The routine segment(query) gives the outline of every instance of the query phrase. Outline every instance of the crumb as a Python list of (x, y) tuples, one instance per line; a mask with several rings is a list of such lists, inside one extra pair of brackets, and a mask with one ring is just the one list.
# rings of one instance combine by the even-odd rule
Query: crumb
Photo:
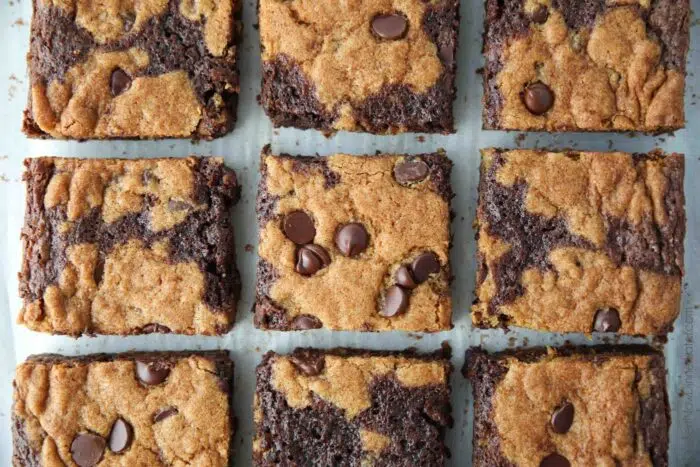
[(422, 135), (418, 135), (420, 136), (416, 136), (416, 140), (421, 143), (424, 143), (425, 141), (425, 137)]
[(18, 18), (18, 19), (14, 21), (13, 26), (16, 26), (21, 27), (27, 24), (25, 22), (22, 18)]
[(612, 149), (613, 148), (613, 144), (614, 144), (612, 139), (609, 139), (608, 142), (608, 150)]
[(523, 340), (523, 346), (526, 347), (528, 346), (529, 342), (529, 341), (528, 337), (524, 337)]
[(508, 338), (508, 346), (510, 347), (514, 347), (516, 343), (517, 340), (516, 337), (512, 336)]
[(681, 397), (681, 398), (685, 396), (685, 392), (684, 389), (682, 389), (678, 392), (678, 396)]
[(408, 336), (416, 340), (420, 340), (424, 337), (423, 336), (419, 334), (409, 333), (408, 332)]
[(5, 182), (10, 182), (10, 179), (4, 174), (0, 174), (0, 182), (2, 182), (7, 183)]
[(526, 138), (527, 135), (524, 133), (520, 133), (515, 136), (514, 141), (517, 147), (521, 147), (522, 144)]
[(252, 244), (246, 244), (244, 248), (245, 251), (247, 252), (251, 252), (255, 249), (254, 248)]

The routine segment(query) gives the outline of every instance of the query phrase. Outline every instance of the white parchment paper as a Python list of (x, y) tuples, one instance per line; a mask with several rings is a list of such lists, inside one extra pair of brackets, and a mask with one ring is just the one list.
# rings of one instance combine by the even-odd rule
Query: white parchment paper
[[(236, 439), (236, 466), (250, 465), (253, 427), (251, 408), (255, 383), (254, 369), (266, 350), (286, 352), (297, 346), (346, 346), (376, 349), (401, 349), (410, 346), (433, 351), (446, 339), (453, 348), (452, 406), (455, 424), (447, 439), (452, 455), (449, 465), (471, 465), (471, 390), (459, 371), (467, 346), (480, 345), (491, 351), (518, 345), (558, 345), (567, 341), (591, 345), (603, 341), (578, 335), (563, 336), (516, 330), (509, 332), (472, 330), (468, 313), (473, 296), (475, 268), (475, 243), (472, 228), (478, 178), (479, 148), (491, 146), (510, 147), (542, 147), (645, 152), (657, 147), (686, 154), (687, 211), (686, 270), (682, 312), (665, 348), (672, 415), (670, 460), (673, 466), (700, 466), (700, 318), (700, 267), (697, 259), (700, 247), (700, 188), (697, 177), (700, 172), (700, 116), (697, 110), (695, 66), (700, 65), (700, 54), (696, 49), (699, 30), (693, 20), (686, 95), (688, 129), (660, 137), (607, 134), (529, 134), (521, 140), (516, 133), (482, 131), (480, 115), (481, 79), (476, 70), (483, 65), (480, 53), (483, 16), (483, 0), (462, 0), (458, 84), (458, 96), (455, 106), (458, 134), (447, 136), (376, 136), (342, 133), (328, 139), (316, 131), (274, 130), (255, 100), (260, 88), (260, 63), (255, 0), (244, 2), (245, 37), (241, 57), (242, 87), (237, 130), (217, 141), (195, 144), (188, 141), (69, 142), (29, 141), (20, 132), (21, 115), (27, 98), (26, 55), (31, 14), (31, 0), (0, 0), (0, 229), (0, 465), (10, 465), (12, 382), (15, 366), (32, 353), (54, 352), (72, 355), (133, 350), (228, 349), (235, 363), (235, 410), (240, 424)], [(236, 170), (243, 187), (242, 198), (234, 213), (238, 261), (243, 280), (243, 294), (234, 331), (221, 338), (166, 336), (101, 337), (73, 339), (31, 332), (14, 324), (21, 304), (17, 291), (17, 273), (20, 263), (20, 232), (24, 206), (24, 190), (21, 181), (23, 157), (43, 155), (90, 157), (130, 157), (183, 156), (191, 154), (224, 156), (228, 165)], [(253, 328), (251, 310), (254, 294), (256, 251), (244, 245), (258, 245), (254, 208), (259, 152), (269, 142), (274, 151), (304, 154), (342, 152), (368, 154), (376, 151), (418, 153), (444, 148), (455, 163), (452, 180), (456, 196), (452, 204), (456, 215), (453, 224), (454, 246), (450, 256), (453, 264), (454, 330), (425, 336), (405, 333), (365, 333), (314, 331), (297, 333), (261, 332)], [(700, 8), (700, 0), (692, 0), (693, 7)]]

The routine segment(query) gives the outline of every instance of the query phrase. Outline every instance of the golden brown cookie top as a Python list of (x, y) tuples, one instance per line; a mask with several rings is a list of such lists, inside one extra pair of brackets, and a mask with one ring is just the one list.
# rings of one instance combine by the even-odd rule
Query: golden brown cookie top
[[(324, 158), (277, 157), (264, 153), (261, 160), (263, 177), (258, 198), (258, 217), (260, 225), (258, 292), (256, 323), (261, 327), (284, 329), (323, 327), (334, 329), (436, 331), (450, 328), (451, 304), (449, 293), (449, 179), (450, 161), (442, 154), (428, 154), (411, 157), (397, 155), (367, 156), (334, 155)], [(396, 275), (401, 268), (411, 270), (408, 274), (413, 283), (407, 284)]]
[(559, 131), (587, 130), (592, 131), (629, 131), (659, 132), (681, 128), (685, 125), (683, 100), (685, 77), (685, 59), (688, 47), (688, 2), (635, 0), (592, 2), (578, 6), (542, 0), (510, 1), (499, 7), (494, 0), (487, 2), (487, 10), (485, 54), (487, 58), (484, 127), (489, 128)]

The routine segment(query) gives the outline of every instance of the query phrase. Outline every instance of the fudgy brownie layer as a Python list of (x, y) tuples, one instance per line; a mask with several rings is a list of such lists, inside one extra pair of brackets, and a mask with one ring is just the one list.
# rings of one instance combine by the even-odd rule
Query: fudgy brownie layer
[[(29, 67), (31, 86), (48, 86), (52, 83), (63, 83), (70, 70), (76, 66), (85, 64), (97, 54), (133, 50), (144, 51), (148, 57), (148, 65), (132, 73), (120, 86), (128, 89), (138, 77), (158, 77), (174, 71), (185, 71), (201, 107), (201, 119), (191, 137), (209, 139), (221, 136), (231, 131), (235, 124), (239, 88), (238, 57), (237, 45), (240, 38), (240, 7), (235, 1), (228, 25), (219, 34), (230, 33), (224, 52), (216, 55), (207, 46), (211, 41), (203, 21), (193, 21), (183, 16), (179, 0), (167, 0), (167, 5), (162, 13), (151, 18), (137, 30), (131, 30), (137, 17), (133, 14), (123, 13), (125, 33), (117, 37), (98, 42), (91, 32), (78, 24), (75, 14), (45, 0), (33, 0), (34, 8), (30, 40)], [(49, 138), (53, 136), (41, 129), (34, 118), (30, 93), (29, 105), (24, 117), (23, 130), (30, 137)], [(130, 134), (126, 137), (142, 137), (175, 136), (169, 135)], [(100, 137), (120, 138), (125, 135), (114, 134)], [(150, 99), (147, 94), (143, 99)]]
[[(139, 361), (147, 364), (160, 363), (159, 367), (172, 368), (178, 361), (192, 357), (202, 358), (213, 363), (215, 369), (214, 373), (219, 380), (218, 386), (227, 396), (229, 414), (228, 423), (231, 430), (227, 456), (229, 460), (233, 459), (234, 446), (233, 441), (235, 430), (235, 419), (233, 411), (233, 387), (234, 365), (229, 356), (227, 351), (168, 351), (166, 352), (131, 352), (116, 354), (93, 354), (84, 356), (70, 357), (54, 354), (42, 354), (29, 356), (24, 365), (32, 364), (52, 366), (58, 364), (72, 367), (89, 365), (95, 363), (113, 362), (122, 360)], [(16, 405), (18, 399), (15, 398), (12, 417), (13, 451), (13, 466), (20, 467), (33, 466), (43, 466), (41, 449), (32, 442), (30, 435), (30, 429), (25, 419), (19, 416)], [(18, 393), (18, 389), (15, 385), (15, 397)], [(129, 444), (133, 444), (133, 432)]]
[[(233, 228), (230, 221), (230, 210), (238, 200), (240, 191), (235, 172), (225, 167), (219, 158), (190, 158), (190, 165), (193, 176), (192, 201), (196, 208), (184, 201), (168, 200), (168, 209), (173, 211), (190, 210), (181, 221), (167, 228), (154, 229), (151, 217), (156, 198), (154, 194), (145, 194), (142, 210), (124, 214), (112, 222), (105, 222), (103, 211), (109, 207), (97, 206), (87, 210), (86, 214), (75, 219), (69, 219), (69, 204), (59, 204), (53, 207), (45, 206), (49, 186), (60, 172), (55, 165), (62, 160), (49, 158), (26, 159), (27, 204), (22, 238), (25, 252), (20, 280), (20, 294), (26, 306), (36, 301), (42, 301), (48, 288), (59, 283), (69, 261), (68, 256), (70, 247), (83, 244), (95, 244), (99, 253), (94, 280), (98, 289), (103, 277), (105, 258), (118, 247), (123, 246), (132, 240), (139, 240), (147, 249), (162, 241), (168, 242), (168, 262), (172, 264), (195, 262), (204, 278), (204, 288), (201, 299), (214, 313), (222, 313), (228, 316), (229, 325), (217, 329), (218, 334), (227, 332), (235, 317), (235, 309), (240, 290), (240, 279), (236, 264)], [(168, 328), (156, 322), (139, 328), (124, 328), (120, 334), (158, 332), (171, 332)], [(143, 175), (145, 184), (158, 178), (147, 168)], [(71, 330), (72, 334), (95, 331), (89, 328)], [(180, 181), (165, 178), (163, 184), (174, 184)]]
[[(304, 408), (293, 408), (288, 403), (286, 394), (275, 387), (274, 374), (276, 365), (284, 357), (271, 352), (266, 354), (257, 370), (255, 418), (256, 424), (256, 438), (254, 444), (254, 465), (275, 465), (280, 462), (304, 463), (311, 458), (321, 464), (342, 466), (359, 465), (369, 459), (376, 465), (398, 466), (413, 462), (419, 465), (442, 465), (450, 454), (444, 444), (445, 427), (451, 427), (449, 377), (451, 370), (449, 360), (449, 349), (431, 354), (420, 354), (413, 352), (381, 352), (347, 349), (318, 350), (314, 349), (297, 349), (288, 357), (302, 378), (328, 378), (328, 385), (333, 386), (338, 382), (324, 372), (328, 364), (323, 362), (327, 356), (362, 359), (373, 369), (372, 358), (400, 359), (404, 370), (414, 364), (434, 364), (434, 370), (443, 372), (444, 384), (415, 381), (409, 387), (392, 371), (371, 378), (367, 385), (370, 406), (353, 415), (317, 394), (313, 394), (311, 405)], [(352, 384), (346, 388), (345, 397), (349, 401), (356, 397), (355, 391), (364, 386), (363, 382), (359, 387)], [(354, 375), (348, 374), (350, 384)], [(376, 365), (388, 364), (384, 361)]]
[[(474, 400), (474, 418), (473, 457), (474, 465), (483, 466), (515, 466), (503, 453), (499, 428), (494, 420), (494, 408), (493, 401), (496, 389), (508, 373), (508, 359), (512, 358), (525, 363), (535, 363), (552, 357), (551, 351), (545, 348), (513, 349), (491, 354), (474, 347), (467, 351), (465, 364), (462, 370), (464, 376), (471, 381)], [(621, 356), (649, 356), (650, 362), (647, 371), (651, 374), (652, 386), (646, 389), (648, 397), (639, 399), (639, 417), (636, 428), (643, 436), (643, 446), (654, 466), (668, 466), (668, 458), (670, 413), (665, 381), (666, 373), (663, 354), (647, 346), (641, 345), (605, 345), (592, 347), (577, 347), (571, 346), (554, 349), (555, 358), (565, 358), (578, 355), (596, 365)], [(557, 381), (547, 383), (555, 385)]]
[[(342, 129), (380, 134), (406, 132), (454, 133), (454, 127), (452, 106), (456, 95), (455, 90), (456, 58), (458, 40), (459, 2), (455, 0), (444, 0), (427, 5), (420, 27), (434, 44), (443, 69), (433, 85), (425, 91), (417, 91), (411, 85), (400, 83), (386, 83), (376, 92), (353, 101), (348, 100), (338, 101), (330, 108), (319, 100), (317, 84), (304, 71), (295, 58), (282, 53), (271, 59), (263, 60), (263, 76), (260, 100), (266, 112), (276, 126), (288, 126), (306, 129), (317, 129), (328, 132)], [(339, 120), (346, 120), (347, 116), (341, 115), (343, 105), (349, 105), (353, 123), (346, 128), (338, 128)], [(353, 73), (373, 73), (369, 70), (358, 69)]]
[[(659, 55), (633, 52), (652, 69), (657, 66), (664, 71), (675, 71), (684, 77), (686, 70), (686, 58), (689, 46), (689, 2), (685, 0), (652, 0), (647, 9), (634, 2), (630, 4), (610, 5), (604, 0), (552, 0), (548, 2), (535, 2), (531, 0), (485, 0), (484, 45), (485, 64), (484, 77), (483, 123), (485, 129), (496, 129), (566, 131), (616, 131), (637, 130), (655, 133), (674, 130), (683, 127), (683, 90), (681, 86), (672, 93), (674, 100), (667, 98), (669, 108), (667, 118), (659, 118), (651, 126), (639, 121), (634, 125), (613, 125), (608, 122), (607, 126), (601, 127), (567, 121), (533, 124), (522, 122), (518, 125), (504, 124), (502, 116), (506, 102), (504, 94), (515, 94), (524, 100), (524, 93), (519, 89), (503, 89), (498, 79), (508, 60), (519, 60), (523, 57), (504, 55), (514, 41), (524, 39), (543, 28), (554, 10), (561, 16), (574, 39), (573, 53), (584, 53), (592, 31), (599, 26), (602, 17), (613, 10), (623, 8), (634, 9), (636, 17), (642, 19), (648, 39), (659, 46)], [(606, 46), (612, 50), (616, 41), (635, 41), (631, 38), (638, 26), (626, 21), (629, 29), (625, 33), (630, 34), (630, 38), (611, 36), (606, 39)], [(588, 102), (590, 114), (604, 99), (597, 95), (591, 95), (590, 99), (599, 99), (597, 103)], [(565, 67), (569, 59), (568, 55), (560, 53), (560, 66)], [(651, 83), (651, 70), (641, 80), (650, 80), (646, 87), (660, 85)], [(558, 72), (567, 79), (570, 74), (561, 68)], [(551, 40), (557, 42), (558, 33), (550, 33)], [(585, 89), (588, 85), (585, 81), (574, 85)], [(580, 67), (576, 67), (571, 73), (582, 74)], [(585, 111), (579, 114), (585, 119)], [(617, 58), (617, 52), (610, 55)], [(632, 79), (624, 75), (622, 79)], [(624, 115), (624, 109), (618, 109)], [(632, 89), (635, 83), (629, 85)]]

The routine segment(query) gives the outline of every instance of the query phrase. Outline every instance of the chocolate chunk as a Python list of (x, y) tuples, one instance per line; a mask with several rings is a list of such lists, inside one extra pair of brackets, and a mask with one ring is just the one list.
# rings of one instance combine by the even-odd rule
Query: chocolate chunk
[(419, 284), (427, 280), (430, 275), (440, 272), (440, 263), (438, 258), (433, 252), (428, 252), (420, 255), (413, 261), (412, 266), (413, 276), (415, 280)]
[(151, 323), (146, 325), (141, 328), (141, 332), (145, 334), (154, 333), (171, 333), (171, 329), (166, 326), (161, 325), (156, 323)]
[(106, 445), (105, 439), (100, 436), (90, 433), (79, 433), (73, 440), (71, 444), (71, 455), (75, 463), (81, 467), (90, 467), (99, 463), (103, 456)]
[(396, 272), (395, 276), (396, 284), (402, 287), (407, 289), (411, 289), (416, 288), (417, 284), (409, 267), (403, 264)]
[(390, 14), (388, 15), (380, 15), (373, 17), (371, 25), (373, 30), (376, 35), (384, 39), (393, 40), (402, 38), (405, 34), (408, 28), (408, 21), (402, 14)]
[(131, 425), (121, 418), (118, 418), (112, 426), (108, 440), (109, 448), (113, 453), (122, 453), (130, 446), (133, 439), (133, 429)]
[(426, 163), (419, 159), (414, 159), (412, 160), (406, 160), (396, 165), (394, 169), (394, 178), (401, 184), (406, 184), (420, 181), (426, 178), (429, 172), (429, 168)]
[(179, 412), (177, 408), (172, 406), (168, 406), (159, 410), (153, 417), (153, 423), (157, 423), (162, 421), (172, 416), (177, 414)]
[(115, 98), (129, 89), (131, 85), (131, 79), (128, 74), (121, 69), (117, 67), (111, 74), (110, 85), (112, 94)]
[(359, 223), (349, 223), (340, 228), (337, 232), (335, 238), (336, 245), (338, 248), (345, 256), (352, 257), (356, 256), (361, 253), (367, 248), (369, 241), (369, 236), (367, 231), (363, 225)]
[(523, 92), (523, 102), (527, 109), (534, 115), (541, 115), (547, 112), (553, 106), (554, 100), (554, 95), (552, 91), (548, 86), (541, 82), (536, 82), (528, 85)]
[(302, 211), (293, 211), (285, 216), (283, 228), (285, 234), (287, 238), (296, 244), (300, 245), (304, 245), (312, 242), (315, 236), (316, 232), (313, 221), (308, 214)]
[(156, 385), (162, 383), (168, 376), (171, 369), (161, 362), (145, 362), (137, 360), (135, 363), (137, 375), (140, 381), (147, 385)]
[(305, 315), (301, 315), (294, 318), (291, 324), (291, 328), (295, 330), (301, 330), (318, 329), (322, 327), (322, 323), (319, 319), (313, 316)]
[(315, 376), (320, 374), (323, 370), (325, 366), (325, 359), (323, 355), (319, 353), (306, 350), (299, 350), (301, 351), (296, 351), (290, 356), (290, 360), (297, 369), (298, 371), (307, 376)]
[(331, 261), (330, 257), (325, 249), (319, 245), (311, 244), (303, 246), (298, 250), (297, 255), (296, 271), (300, 274), (307, 276), (313, 275), (321, 269), (329, 265)]
[(540, 467), (570, 467), (570, 463), (569, 463), (568, 459), (563, 456), (556, 453), (553, 453), (544, 458), (540, 463)]
[(395, 285), (387, 289), (383, 308), (380, 313), (383, 316), (392, 317), (401, 313), (407, 309), (409, 300), (409, 292), (399, 286)]
[(439, 49), (439, 56), (445, 65), (452, 65), (454, 62), (455, 48), (453, 44), (443, 44)]
[(539, 24), (543, 24), (547, 21), (549, 14), (547, 6), (542, 5), (536, 9), (532, 14), (531, 18), (533, 22)]
[(574, 406), (569, 402), (565, 402), (562, 406), (558, 407), (552, 414), (551, 421), (552, 428), (555, 433), (563, 434), (568, 432), (573, 422), (574, 414)]
[(595, 316), (594, 323), (594, 331), (601, 332), (617, 332), (621, 326), (621, 322), (618, 310), (608, 308), (606, 309), (598, 310)]

